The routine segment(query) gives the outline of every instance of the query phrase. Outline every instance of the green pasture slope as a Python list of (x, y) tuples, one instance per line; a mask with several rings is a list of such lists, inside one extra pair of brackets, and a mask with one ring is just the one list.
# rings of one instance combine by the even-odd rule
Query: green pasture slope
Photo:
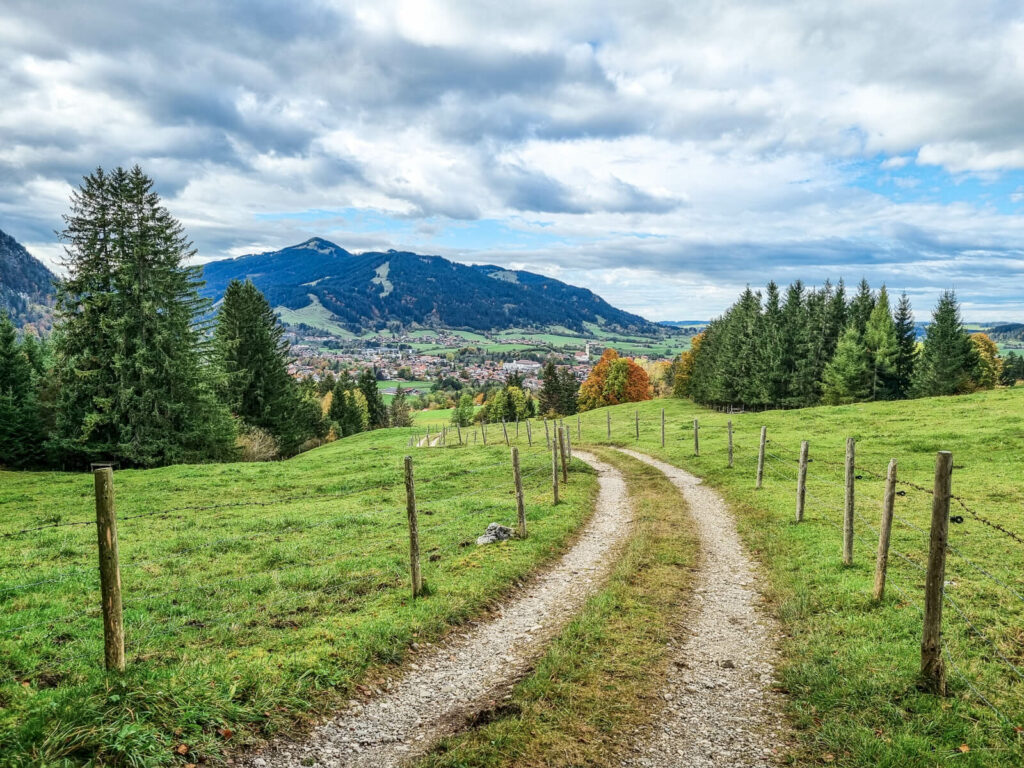
[[(729, 415), (708, 411), (681, 400), (658, 400), (583, 414), (583, 442), (635, 445), (635, 411), (641, 415), (640, 449), (694, 472), (721, 490), (737, 510), (740, 529), (749, 547), (763, 565), (767, 595), (785, 630), (780, 685), (788, 697), (788, 714), (799, 738), (791, 760), (797, 765), (920, 767), (946, 765), (985, 767), (1024, 766), (1024, 440), (1024, 389), (1016, 388), (951, 398)], [(976, 514), (1014, 534), (995, 529), (955, 502), (951, 514), (963, 516), (963, 524), (950, 524), (943, 626), (950, 693), (945, 699), (923, 694), (916, 687), (919, 666), (924, 579), (935, 453), (947, 449), (954, 453), (953, 491)], [(873, 604), (871, 594), (884, 475), (890, 458), (897, 458), (902, 495), (897, 497), (887, 593), (880, 605)], [(847, 436), (857, 438), (855, 564), (842, 566), (843, 461)], [(796, 472), (800, 440), (811, 442), (805, 522), (794, 524)], [(769, 441), (764, 489), (754, 490), (760, 425), (767, 425)], [(727, 468), (727, 420), (734, 422), (735, 464)], [(700, 456), (694, 456), (692, 419), (700, 418)], [(660, 410), (666, 409), (667, 446), (660, 448)], [(612, 440), (606, 438), (606, 411), (612, 414)]]
[[(515, 508), (508, 451), (504, 446), (409, 450), (410, 430), (387, 430), (353, 436), (281, 463), (176, 466), (157, 470), (115, 472), (128, 670), (122, 675), (104, 673), (92, 478), (89, 474), (0, 472), (0, 766), (218, 764), (225, 750), (297, 725), (336, 706), (373, 668), (402, 661), (410, 642), (438, 639), (449, 627), (466, 621), (532, 569), (560, 552), (591, 510), (597, 479), (577, 460), (558, 507), (550, 505), (549, 457), (543, 450), (522, 453), (529, 538), (477, 549), (475, 539), (491, 521), (514, 525)], [(403, 461), (408, 452), (415, 460), (423, 573), (429, 595), (414, 601), (410, 597)]]

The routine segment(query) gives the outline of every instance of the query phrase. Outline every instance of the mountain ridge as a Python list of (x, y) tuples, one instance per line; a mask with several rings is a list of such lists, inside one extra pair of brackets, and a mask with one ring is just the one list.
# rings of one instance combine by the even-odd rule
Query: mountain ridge
[(33, 324), (46, 328), (51, 324), (54, 299), (53, 281), (57, 278), (42, 262), (31, 255), (14, 237), (0, 230), (0, 310), (6, 311), (18, 326)]
[(317, 237), (283, 249), (205, 263), (206, 295), (217, 302), (232, 279), (250, 279), (265, 294), (272, 305), (296, 311), (312, 304), (311, 295), (350, 331), (388, 327), (442, 327), (492, 330), (510, 327), (541, 327), (559, 325), (583, 332), (589, 324), (658, 336), (665, 329), (639, 316), (616, 308), (591, 291), (534, 273), (491, 265), (465, 265), (439, 256), (394, 250), (353, 253), (325, 239)]

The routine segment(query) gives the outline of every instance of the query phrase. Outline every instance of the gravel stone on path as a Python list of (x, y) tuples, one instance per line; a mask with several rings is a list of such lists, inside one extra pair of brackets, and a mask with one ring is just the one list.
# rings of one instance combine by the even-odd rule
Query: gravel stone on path
[(548, 643), (580, 609), (586, 598), (600, 586), (615, 560), (619, 548), (630, 529), (632, 514), (623, 477), (618, 470), (579, 450), (574, 454), (598, 471), (599, 493), (595, 512), (570, 550), (553, 566), (528, 583), (503, 606), (495, 618), (478, 622), (471, 630), (432, 649), (420, 648), (415, 661), (406, 665), (403, 675), (386, 690), (378, 690), (367, 700), (350, 702), (349, 709), (314, 730), (304, 741), (277, 741), (262, 751), (235, 762), (251, 768), (274, 768), (296, 766), (396, 766), (426, 752), (438, 739), (464, 728), (472, 716), (499, 703), (514, 683), (529, 671)]
[(634, 752), (622, 765), (627, 768), (763, 768), (776, 765), (785, 741), (786, 728), (779, 713), (781, 700), (773, 688), (775, 653), (781, 630), (763, 606), (755, 585), (755, 569), (741, 542), (728, 506), (717, 492), (690, 473), (633, 450), (619, 449), (624, 453), (662, 471), (686, 499), (698, 530), (701, 554), (692, 607), (687, 617), (688, 636), (681, 639), (660, 694), (665, 703), (661, 714), (637, 736)]

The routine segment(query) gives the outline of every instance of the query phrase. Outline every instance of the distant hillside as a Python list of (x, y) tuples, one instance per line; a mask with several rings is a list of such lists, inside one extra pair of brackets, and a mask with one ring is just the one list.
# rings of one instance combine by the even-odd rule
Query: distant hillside
[(17, 325), (38, 324), (45, 327), (49, 325), (52, 317), (54, 275), (45, 265), (34, 257), (12, 237), (0, 230), (0, 309), (5, 309)]
[(591, 291), (525, 271), (513, 271), (490, 265), (465, 266), (440, 257), (391, 250), (355, 255), (326, 240), (314, 238), (304, 243), (277, 251), (209, 263), (204, 267), (205, 294), (218, 301), (231, 279), (249, 279), (264, 292), (273, 306), (295, 311), (311, 307), (351, 332), (390, 326), (463, 328), (478, 330), (560, 326), (584, 333), (587, 323), (630, 332), (657, 336), (664, 330), (641, 317), (613, 307)]

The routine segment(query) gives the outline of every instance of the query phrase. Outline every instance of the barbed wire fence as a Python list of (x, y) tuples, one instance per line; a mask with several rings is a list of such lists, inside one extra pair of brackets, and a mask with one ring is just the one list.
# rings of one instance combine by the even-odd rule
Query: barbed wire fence
[[(947, 672), (1016, 734), (1024, 724), (1018, 712), (1010, 716), (994, 703), (998, 697), (982, 690), (983, 682), (972, 670), (983, 664), (988, 680), (1024, 684), (1024, 648), (1007, 648), (1000, 624), (982, 620), (950, 592), (969, 582), (977, 603), (1009, 605), (1012, 615), (1024, 616), (1024, 587), (970, 556), (955, 533), (951, 540), (949, 524), (958, 532), (965, 523), (975, 524), (971, 531), (1023, 554), (1024, 533), (1016, 531), (953, 489), (953, 455), (945, 451), (937, 452), (932, 488), (899, 476), (899, 459), (892, 458), (886, 473), (863, 465), (856, 460), (857, 441), (848, 438), (845, 462), (816, 456), (808, 440), (791, 447), (771, 438), (763, 425), (757, 432), (739, 432), (731, 419), (714, 418), (671, 423), (663, 407), (654, 419), (642, 419), (640, 410), (596, 413), (573, 416), (566, 431), (575, 434), (577, 444), (583, 443), (584, 424), (592, 442), (648, 444), (663, 448), (691, 444), (695, 459), (713, 449), (727, 468), (736, 468), (738, 455), (744, 468), (753, 467), (752, 483), (756, 489), (790, 483), (794, 492), (793, 525), (825, 524), (839, 531), (838, 559), (845, 565), (853, 564), (856, 552), (870, 552), (875, 565), (871, 602), (882, 603), (890, 590), (897, 598), (896, 607), (913, 611), (921, 622), (921, 665), (917, 683), (922, 690), (947, 696)], [(562, 419), (530, 419), (524, 433), (532, 436), (525, 449), (551, 450), (551, 434), (565, 426)], [(472, 444), (465, 433), (456, 445), (484, 444), (525, 442), (497, 425), (475, 425), (480, 441)], [(915, 522), (910, 511), (930, 515), (926, 523)], [(437, 437), (438, 446), (450, 445), (443, 434)], [(490, 426), (490, 443), (484, 434)]]
[[(459, 547), (471, 546), (482, 531), (484, 514), (514, 529), (513, 539), (529, 536), (527, 525), (532, 513), (559, 501), (548, 496), (546, 480), (552, 473), (546, 452), (521, 452), (514, 446), (506, 457), (483, 465), (416, 472), (412, 456), (385, 479), (338, 492), (308, 493), (158, 507), (128, 492), (114, 501), (115, 472), (109, 466), (94, 471), (95, 517), (50, 522), (0, 532), (0, 651), (19, 677), (29, 677), (39, 668), (101, 658), (109, 671), (123, 671), (131, 659), (144, 660), (147, 654), (180, 655), (184, 646), (155, 648), (152, 643), (168, 636), (227, 631), (236, 635), (267, 627), (287, 629), (302, 619), (289, 618), (289, 605), (313, 595), (330, 595), (334, 601), (359, 605), (384, 592), (408, 588), (414, 600), (429, 599), (429, 584), (443, 543), (460, 538)], [(199, 535), (224, 515), (270, 508), (284, 516), (274, 520), (242, 520), (252, 530), (176, 545), (172, 534)], [(171, 535), (172, 544), (156, 554), (122, 558), (120, 544)], [(330, 547), (345, 531), (358, 533), (371, 523), (355, 521), (361, 509), (376, 509), (372, 536), (359, 537), (360, 546)], [(484, 490), (494, 497), (494, 474), (504, 475), (508, 499), (495, 502), (481, 497)], [(557, 461), (555, 468), (565, 482), (573, 462)], [(322, 505), (346, 507), (346, 512), (317, 513)], [(293, 548), (274, 561), (275, 548)], [(254, 547), (269, 552), (269, 556), (250, 556)], [(241, 554), (222, 565), (223, 553)], [(87, 532), (94, 525), (97, 533), (91, 542)]]

